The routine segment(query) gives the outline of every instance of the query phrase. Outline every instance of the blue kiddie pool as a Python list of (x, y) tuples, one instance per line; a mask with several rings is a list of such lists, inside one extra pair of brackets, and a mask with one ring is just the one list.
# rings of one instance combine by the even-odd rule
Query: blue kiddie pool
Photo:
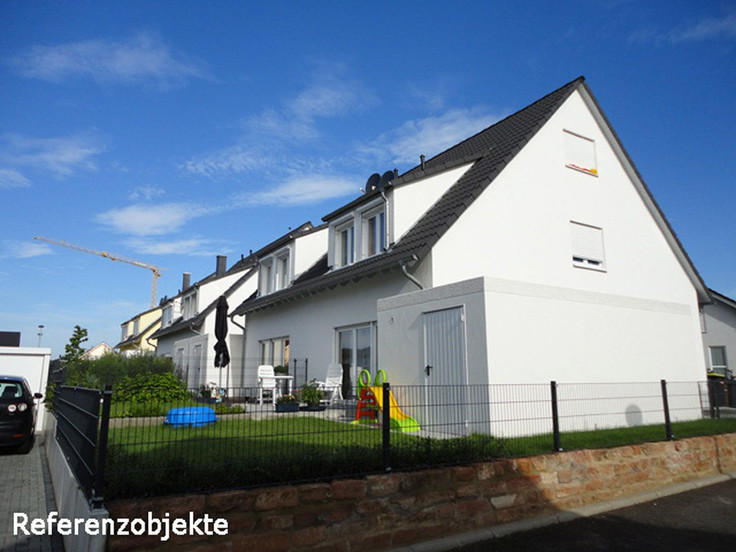
[(208, 425), (216, 422), (215, 411), (209, 407), (182, 407), (172, 409), (167, 412), (164, 424), (176, 427), (199, 427)]

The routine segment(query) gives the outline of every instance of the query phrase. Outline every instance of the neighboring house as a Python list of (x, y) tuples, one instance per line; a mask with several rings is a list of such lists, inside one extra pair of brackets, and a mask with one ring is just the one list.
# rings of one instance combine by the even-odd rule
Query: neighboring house
[(125, 356), (148, 353), (154, 353), (156, 349), (156, 340), (150, 338), (161, 326), (161, 318), (162, 308), (159, 306), (136, 315), (129, 320), (121, 324), (121, 341), (113, 348), (117, 351)]
[(709, 375), (723, 377), (729, 379), (733, 378), (733, 363), (736, 359), (736, 301), (711, 289), (710, 293), (713, 299), (713, 304), (702, 306), (702, 337), (705, 355), (705, 361)]
[(93, 360), (98, 359), (104, 355), (109, 354), (113, 352), (113, 348), (106, 343), (102, 342), (88, 349), (81, 357), (88, 360)]
[(245, 379), (252, 382), (259, 359), (249, 357), (272, 339), (288, 340), (291, 355), (309, 359), (310, 376), (323, 378), (329, 362), (340, 362), (353, 385), (361, 369), (384, 369), (393, 385), (585, 382), (696, 381), (705, 377), (698, 307), (710, 301), (709, 292), (581, 76), (516, 113), (386, 183), (368, 187), (365, 194), (325, 217), (329, 238), (327, 251), (315, 266), (285, 289), (261, 291), (231, 311), (231, 317), (247, 316)]
[[(215, 346), (216, 341), (214, 333), (216, 304), (220, 296), (224, 296), (230, 304), (237, 304), (255, 292), (257, 285), (257, 266), (253, 255), (238, 260), (228, 271), (226, 256), (217, 256), (215, 272), (192, 284), (189, 273), (184, 273), (181, 290), (175, 297), (162, 299), (161, 327), (150, 336), (157, 341), (156, 355), (171, 358), (189, 388), (198, 388), (211, 382), (224, 387), (232, 387), (231, 370), (214, 368)], [(238, 353), (242, 348), (242, 329), (234, 323), (229, 323), (227, 341), (232, 365), (241, 363)]]

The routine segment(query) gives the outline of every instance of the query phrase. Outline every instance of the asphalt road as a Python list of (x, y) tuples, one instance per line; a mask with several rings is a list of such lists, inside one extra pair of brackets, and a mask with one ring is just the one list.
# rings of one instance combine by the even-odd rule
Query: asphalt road
[(557, 552), (626, 551), (649, 552), (736, 552), (736, 479), (725, 482), (635, 505), (603, 514), (480, 542), (458, 548), (452, 552), (508, 552), (512, 551)]

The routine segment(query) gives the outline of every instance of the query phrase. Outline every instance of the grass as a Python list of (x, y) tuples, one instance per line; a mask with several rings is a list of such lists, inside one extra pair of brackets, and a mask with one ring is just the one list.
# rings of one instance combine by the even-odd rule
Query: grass
[[(359, 475), (383, 471), (382, 433), (379, 427), (346, 424), (309, 416), (286, 416), (256, 421), (243, 416), (230, 416), (213, 425), (200, 428), (174, 428), (149, 420), (145, 424), (110, 428), (105, 496), (110, 499), (254, 486)], [(468, 463), (503, 457), (516, 457), (553, 452), (552, 434), (502, 439), (476, 434), (465, 437), (438, 439), (391, 432), (391, 465), (393, 469), (412, 469), (449, 464)], [(565, 433), (560, 437), (563, 450), (599, 448), (666, 440), (664, 425), (655, 425)], [(702, 420), (672, 423), (676, 438), (736, 432), (736, 419)]]

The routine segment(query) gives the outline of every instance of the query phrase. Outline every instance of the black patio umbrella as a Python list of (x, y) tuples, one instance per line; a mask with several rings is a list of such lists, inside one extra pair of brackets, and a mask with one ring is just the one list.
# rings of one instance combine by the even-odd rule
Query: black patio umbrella
[[(228, 304), (225, 296), (220, 296), (216, 308), (215, 327), (214, 331), (217, 342), (214, 347), (215, 353), (215, 368), (221, 368), (226, 367), (230, 361), (230, 357), (226, 341), (226, 337), (228, 332)], [(221, 378), (221, 371), (220, 373), (220, 381), (218, 385), (222, 385)]]

